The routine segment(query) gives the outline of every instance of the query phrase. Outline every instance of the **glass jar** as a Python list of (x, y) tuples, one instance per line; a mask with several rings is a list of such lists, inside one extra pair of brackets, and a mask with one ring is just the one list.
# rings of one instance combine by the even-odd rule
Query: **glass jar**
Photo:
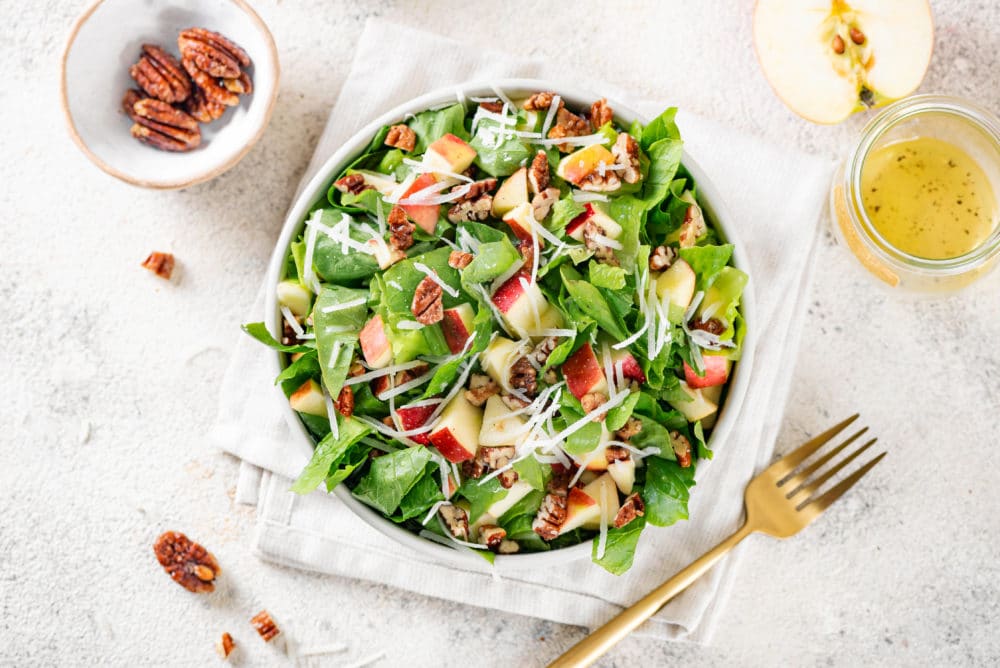
[(959, 256), (945, 259), (929, 259), (907, 253), (889, 243), (874, 225), (865, 209), (861, 193), (862, 174), (868, 157), (879, 148), (899, 141), (929, 137), (947, 142), (961, 149), (980, 165), (991, 186), (994, 200), (1000, 192), (1000, 121), (987, 110), (965, 100), (937, 95), (921, 95), (907, 98), (888, 106), (865, 127), (857, 144), (837, 170), (833, 180), (830, 197), (831, 216), (836, 234), (870, 273), (885, 285), (923, 292), (955, 290), (968, 285), (991, 269), (1000, 257), (1000, 202), (995, 201), (992, 210), (992, 232), (978, 246)]

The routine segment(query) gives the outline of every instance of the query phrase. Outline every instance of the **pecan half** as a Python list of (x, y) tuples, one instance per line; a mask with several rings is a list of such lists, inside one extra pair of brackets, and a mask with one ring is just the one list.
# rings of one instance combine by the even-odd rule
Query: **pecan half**
[(214, 580), (221, 571), (213, 555), (200, 545), (190, 540), (182, 533), (167, 531), (158, 537), (153, 547), (157, 560), (173, 580), (191, 592), (201, 593), (214, 591)]
[(486, 546), (492, 550), (497, 550), (506, 536), (506, 531), (502, 528), (496, 525), (486, 524), (479, 527), (479, 535), (478, 542)]
[(478, 457), (473, 459), (463, 461), (461, 464), (461, 472), (464, 477), (469, 478), (477, 479), (481, 477), (486, 473), (487, 469), (484, 462), (482, 462)]
[(416, 136), (414, 131), (405, 124), (398, 124), (390, 127), (383, 144), (390, 146), (409, 152), (414, 150), (416, 142)]
[(666, 246), (658, 246), (651, 255), (649, 261), (649, 266), (651, 270), (656, 271), (664, 270), (670, 267), (676, 257), (676, 252), (672, 247)]
[(537, 378), (537, 371), (530, 362), (527, 357), (522, 356), (513, 364), (510, 370), (510, 387), (519, 390), (528, 397), (532, 397), (536, 394), (538, 389)]
[(235, 644), (231, 634), (224, 632), (216, 645), (216, 651), (222, 660), (227, 660), (234, 650)]
[[(357, 195), (368, 189), (373, 189), (373, 187), (365, 182), (364, 175), (357, 173), (353, 173), (344, 176), (334, 182), (335, 188), (341, 192)], [(389, 213), (391, 218), (392, 212)]]
[(502, 112), (503, 108), (503, 103), (498, 100), (493, 101), (484, 101), (479, 103), (479, 107), (489, 112), (498, 114)]
[(219, 118), (224, 114), (227, 107), (223, 104), (215, 101), (210, 101), (199, 87), (195, 87), (191, 95), (186, 101), (184, 105), (185, 110), (194, 118), (200, 122), (205, 123), (209, 123)]
[(170, 280), (175, 264), (175, 257), (171, 254), (157, 251), (153, 251), (143, 262), (141, 266), (151, 271), (158, 276), (166, 280)]
[(533, 216), (536, 221), (542, 221), (547, 218), (556, 202), (559, 198), (560, 192), (557, 188), (549, 187), (535, 195), (532, 199), (531, 203), (533, 210)]
[(235, 106), (239, 104), (239, 96), (218, 83), (216, 78), (199, 68), (193, 59), (184, 56), (181, 61), (184, 68), (193, 80), (196, 86), (201, 89), (207, 100), (228, 106)]
[(253, 83), (249, 76), (246, 72), (241, 72), (238, 77), (222, 79), (222, 85), (231, 92), (243, 95), (250, 95), (253, 91)]
[(537, 514), (532, 523), (532, 530), (544, 540), (550, 541), (558, 536), (560, 527), (565, 521), (567, 514), (567, 496), (564, 491), (562, 494), (551, 492), (545, 496)]
[(280, 634), (280, 630), (267, 610), (261, 610), (261, 611), (251, 618), (250, 622), (260, 636), (265, 642), (269, 642)]
[(497, 478), (501, 486), (505, 489), (509, 489), (518, 481), (519, 477), (518, 473), (512, 469), (508, 469), (498, 474)]
[(354, 411), (355, 401), (353, 390), (351, 386), (345, 385), (340, 391), (337, 397), (333, 402), (336, 409), (339, 413), (345, 417), (351, 417)]
[(690, 467), (692, 462), (692, 449), (690, 441), (683, 435), (676, 431), (670, 432), (671, 444), (679, 465), (683, 468)]
[(449, 210), (447, 216), (450, 222), (455, 223), (477, 221), (482, 221), (489, 217), (492, 205), (492, 196), (488, 194), (484, 194), (473, 200), (465, 200), (453, 205)]
[(625, 447), (614, 445), (608, 445), (605, 450), (605, 458), (607, 463), (612, 463), (616, 461), (628, 461), (631, 457), (631, 453)]
[(241, 69), (251, 66), (251, 60), (246, 52), (237, 44), (219, 33), (200, 28), (189, 28), (180, 32), (177, 41), (182, 57), (191, 59), (202, 71), (216, 78), (234, 78), (240, 75)]
[(467, 188), (463, 195), (453, 201), (456, 203), (477, 199), (483, 195), (492, 191), (497, 187), (498, 181), (496, 178), (491, 177), (479, 180), (470, 183), (457, 185), (451, 188), (450, 192), (453, 193), (462, 189)]
[(638, 143), (629, 133), (621, 132), (611, 150), (615, 158), (615, 166), (622, 168), (621, 177), (626, 183), (633, 184), (638, 182), (642, 177), (640, 166)]
[[(590, 129), (589, 124), (587, 120), (576, 115), (564, 108), (560, 108), (556, 116), (556, 124), (549, 130), (548, 138), (555, 139), (588, 135)], [(571, 152), (574, 148), (572, 144), (566, 143), (557, 145), (560, 152), (567, 153)]]
[[(533, 94), (525, 101), (523, 107), (525, 110), (532, 111), (548, 109), (551, 105), (556, 93), (547, 91), (541, 91)], [(559, 105), (560, 110), (564, 105), (560, 98)]]
[(417, 285), (411, 305), (411, 311), (421, 324), (428, 325), (441, 321), (443, 317), (442, 287), (428, 275)]
[(470, 403), (477, 407), (481, 407), (489, 397), (496, 395), (499, 391), (498, 385), (489, 376), (477, 374), (471, 374), (469, 384), (469, 389), (465, 391), (464, 396)]
[(616, 431), (615, 436), (618, 440), (627, 441), (638, 434), (642, 431), (642, 421), (639, 419), (631, 416), (623, 427)]
[(579, 187), (583, 190), (595, 192), (609, 192), (617, 190), (621, 187), (621, 179), (614, 170), (608, 168), (614, 165), (608, 165), (593, 171), (581, 178), (578, 183)]
[[(143, 142), (164, 150), (179, 152), (191, 150), (200, 145), (201, 135), (197, 120), (182, 110), (178, 109), (163, 101), (151, 98), (137, 98), (137, 93), (131, 90), (126, 92), (123, 102), (123, 108), (134, 122), (131, 131), (132, 135)], [(131, 110), (128, 108), (131, 101)]]
[(468, 541), (469, 536), (469, 529), (468, 516), (465, 510), (457, 506), (446, 504), (439, 508), (438, 512), (453, 537)]
[(464, 251), (453, 250), (450, 254), (448, 262), (449, 266), (456, 269), (462, 269), (469, 265), (474, 258), (472, 254)]
[(550, 179), (550, 174), (548, 160), (545, 151), (539, 150), (532, 161), (528, 171), (528, 180), (532, 193), (536, 194), (540, 193), (549, 187)]
[[(583, 395), (580, 399), (581, 404), (586, 414), (589, 414), (603, 404), (608, 401), (608, 397), (602, 393), (598, 392), (591, 392)], [(606, 413), (593, 415), (592, 421), (597, 422), (602, 422), (606, 416)]]
[(516, 448), (512, 446), (484, 446), (480, 448), (484, 461), (489, 468), (494, 470), (499, 469), (507, 465), (516, 455)]
[(689, 328), (701, 330), (718, 336), (725, 332), (725, 327), (721, 321), (715, 318), (711, 318), (705, 322), (699, 319), (692, 320), (689, 324)]
[(543, 339), (537, 344), (532, 352), (535, 361), (540, 365), (544, 365), (555, 348), (559, 345), (560, 341), (558, 337), (551, 336)]
[(405, 212), (400, 206), (394, 206), (390, 211), (386, 220), (390, 235), (390, 242), (393, 247), (398, 250), (405, 250), (413, 246), (414, 242), (413, 236), (415, 229), (415, 225), (409, 221)]
[(606, 245), (599, 237), (605, 236), (605, 231), (592, 220), (588, 220), (584, 223), (583, 232), (584, 244), (587, 249), (594, 252), (594, 259), (599, 262), (613, 266), (618, 266), (619, 262), (614, 253), (613, 249)]
[(169, 103), (179, 103), (185, 101), (192, 92), (191, 80), (174, 57), (157, 45), (143, 44), (141, 57), (129, 70), (130, 75), (147, 94), (156, 99)]
[(644, 503), (641, 498), (637, 493), (633, 493), (626, 498), (615, 517), (613, 524), (614, 528), (621, 528), (627, 525), (637, 517), (644, 515)]
[[(592, 104), (590, 110), (590, 120), (591, 126), (594, 132), (598, 131), (601, 127), (613, 120), (613, 110), (607, 103), (606, 98), (602, 98)], [(626, 132), (621, 134), (627, 136)]]
[(681, 248), (685, 248), (694, 246), (698, 238), (706, 233), (707, 229), (702, 210), (697, 204), (691, 204), (686, 211), (684, 220), (681, 225), (679, 235), (679, 244)]

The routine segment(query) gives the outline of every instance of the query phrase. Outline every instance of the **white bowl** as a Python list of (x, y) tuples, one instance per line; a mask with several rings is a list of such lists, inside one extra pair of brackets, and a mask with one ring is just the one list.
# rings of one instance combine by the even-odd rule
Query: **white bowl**
[[(73, 140), (98, 167), (115, 177), (135, 185), (158, 189), (182, 188), (214, 178), (236, 164), (261, 137), (269, 121), (277, 97), (279, 74), (277, 50), (268, 28), (244, 0), (97, 0), (77, 21), (70, 34), (62, 59), (61, 102)], [(184, 154), (158, 150), (133, 138), (129, 130), (131, 123), (121, 110), (121, 100), (127, 89), (137, 87), (128, 70), (138, 60), (143, 43), (155, 43), (178, 57), (177, 33), (189, 27), (203, 27), (223, 34), (244, 48), (253, 61), (250, 71), (255, 91), (211, 124), (202, 124), (202, 145)]]
[[(366, 146), (374, 134), (384, 125), (402, 121), (406, 116), (456, 100), (456, 90), (468, 97), (493, 95), (491, 84), (496, 85), (511, 97), (520, 98), (540, 90), (557, 91), (571, 108), (584, 109), (601, 96), (546, 80), (511, 79), (483, 83), (467, 83), (442, 89), (420, 96), (384, 114), (360, 130), (326, 161), (304, 189), (289, 213), (271, 258), (267, 280), (264, 320), (270, 332), (280, 331), (280, 311), (276, 296), (276, 286), (283, 276), (288, 245), (304, 229), (304, 217), (315, 202), (325, 200), (329, 184)], [(467, 551), (459, 551), (423, 538), (397, 525), (353, 497), (349, 489), (340, 484), (333, 492), (356, 514), (371, 526), (400, 543), (445, 563), (458, 567), (482, 569), (485, 563), (482, 558)], [(747, 325), (747, 335), (741, 360), (735, 365), (724, 403), (707, 445), (716, 449), (720, 457), (726, 456), (726, 450), (720, 446), (726, 439), (736, 420), (748, 387), (754, 347), (753, 334), (756, 323), (752, 289), (747, 289), (742, 300), (742, 309)], [(750, 274), (747, 256), (736, 231), (734, 222), (722, 202), (721, 196), (695, 161), (685, 151), (681, 162), (695, 179), (704, 209), (726, 240), (734, 244), (734, 265)], [(544, 568), (573, 560), (591, 558), (591, 542), (587, 541), (575, 546), (543, 552), (496, 556), (494, 567), (501, 573), (525, 569)], [(312, 438), (278, 387), (276, 398), (285, 406), (288, 425), (312, 447)], [(617, 101), (609, 100), (617, 118), (626, 128), (633, 120), (648, 121)], [(280, 355), (275, 354), (273, 369), (275, 376), (281, 371)], [(710, 461), (703, 461), (697, 469), (699, 478), (710, 465)], [(669, 529), (651, 527), (656, 531)]]

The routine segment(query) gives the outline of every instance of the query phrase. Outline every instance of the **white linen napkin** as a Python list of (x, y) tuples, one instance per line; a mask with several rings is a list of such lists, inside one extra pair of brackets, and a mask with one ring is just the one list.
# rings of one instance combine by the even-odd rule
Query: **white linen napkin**
[[(797, 348), (810, 277), (811, 259), (831, 166), (824, 160), (776, 148), (746, 134), (682, 112), (677, 119), (688, 152), (700, 163), (726, 201), (751, 260), (751, 287), (757, 299), (756, 348), (749, 390), (740, 417), (727, 442), (715, 444), (715, 459), (700, 463), (688, 521), (668, 528), (649, 527), (643, 534), (631, 571), (618, 578), (586, 560), (567, 564), (556, 588), (549, 573), (528, 571), (495, 579), (485, 561), (480, 569), (457, 570), (406, 549), (368, 526), (333, 496), (318, 492), (303, 498), (286, 491), (309, 457), (312, 449), (287, 427), (266, 351), (247, 336), (241, 336), (223, 382), (219, 413), (212, 434), (215, 444), (243, 460), (237, 500), (257, 505), (258, 528), (254, 544), (258, 556), (274, 562), (346, 577), (362, 578), (449, 600), (590, 627), (598, 626), (735, 530), (741, 521), (743, 488), (757, 468), (769, 460), (792, 377), (787, 363)], [(423, 92), (464, 81), (508, 77), (538, 77), (573, 83), (573, 74), (378, 20), (368, 21), (352, 68), (301, 184), (358, 128), (383, 111)], [(664, 608), (638, 632), (664, 638), (707, 642), (736, 573), (737, 551)], [(678, 100), (641, 101), (592, 81), (583, 86), (627, 103), (650, 118)], [(248, 321), (260, 320), (264, 314), (263, 290)], [(385, 46), (406, 43), (405, 55)]]

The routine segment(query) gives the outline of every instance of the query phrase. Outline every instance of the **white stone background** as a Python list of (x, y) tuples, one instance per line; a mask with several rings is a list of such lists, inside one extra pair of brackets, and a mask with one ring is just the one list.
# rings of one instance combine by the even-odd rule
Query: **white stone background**
[[(836, 127), (815, 126), (794, 116), (772, 95), (752, 55), (749, 0), (692, 2), (346, 2), (334, 0), (255, 0), (279, 45), (283, 76), (276, 112), (262, 142), (235, 168), (210, 183), (178, 192), (149, 192), (117, 182), (90, 164), (67, 137), (58, 102), (58, 59), (69, 29), (84, 2), (2, 0), (0, 109), (0, 294), (4, 315), (0, 385), (0, 665), (206, 665), (215, 661), (211, 645), (227, 629), (242, 647), (242, 665), (281, 664), (285, 659), (257, 639), (246, 620), (263, 606), (302, 644), (346, 641), (351, 651), (328, 661), (337, 666), (384, 649), (383, 666), (542, 665), (583, 636), (583, 630), (488, 610), (455, 605), (385, 587), (273, 567), (248, 554), (252, 513), (232, 503), (237, 462), (208, 448), (203, 434), (214, 416), (218, 383), (240, 323), (246, 319), (286, 208), (348, 69), (364, 18), (376, 16), (532, 57), (565, 61), (643, 96), (660, 98), (780, 143), (830, 157), (841, 157), (867, 118), (859, 115)], [(1000, 372), (1000, 273), (951, 299), (923, 300), (879, 291), (856, 271), (850, 256), (827, 235), (818, 251), (816, 278), (801, 350), (787, 352), (794, 387), (777, 447), (782, 452), (834, 419), (859, 409), (891, 453), (862, 486), (805, 534), (785, 543), (755, 536), (713, 642), (706, 647), (628, 638), (604, 659), (603, 666), (700, 665), (996, 665), (1000, 660), (1000, 563), (1000, 481), (997, 436)], [(956, 94), (1000, 110), (1000, 4), (991, 1), (935, 0), (936, 52), (921, 91)], [(197, 598), (171, 583), (155, 562), (149, 546), (167, 528), (183, 530), (212, 549), (226, 570), (224, 594)], [(166, 285), (138, 266), (152, 248), (177, 253), (183, 277)]]

